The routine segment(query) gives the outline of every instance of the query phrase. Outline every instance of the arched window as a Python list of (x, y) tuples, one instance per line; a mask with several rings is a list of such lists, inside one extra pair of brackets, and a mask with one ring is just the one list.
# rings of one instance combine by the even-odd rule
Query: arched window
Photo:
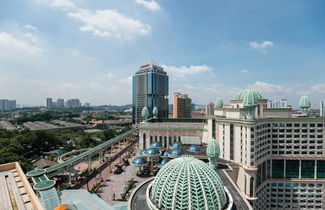
[(162, 145), (162, 136), (159, 136), (159, 141)]
[(251, 177), (250, 180), (250, 197), (254, 197), (254, 177)]
[(177, 136), (174, 136), (174, 140), (173, 141), (174, 143), (177, 142)]
[(245, 197), (247, 195), (246, 191), (247, 185), (247, 178), (245, 174), (244, 176), (244, 191)]
[(167, 145), (171, 146), (172, 144), (172, 137), (169, 137), (169, 143), (168, 141), (169, 144)]
[(153, 138), (154, 137), (150, 136), (150, 146), (152, 144)]
[(181, 142), (181, 136), (178, 137), (178, 142)]
[(143, 133), (143, 149), (146, 149), (146, 135), (147, 134)]
[(155, 142), (159, 141), (158, 140), (158, 136), (155, 136)]

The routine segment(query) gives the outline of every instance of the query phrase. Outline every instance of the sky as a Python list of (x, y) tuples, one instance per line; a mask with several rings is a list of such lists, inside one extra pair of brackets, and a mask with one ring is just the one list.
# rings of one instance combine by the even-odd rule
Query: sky
[(220, 96), (227, 104), (239, 90), (247, 88), (258, 90), (265, 98), (272, 99), (286, 98), (295, 108), (302, 95), (308, 95), (314, 107), (318, 107), (320, 101), (325, 99), (325, 1), (321, 0), (251, 0), (247, 1), (237, 0), (203, 0), (67, 0), (13, 0), (0, 2), (0, 98), (16, 99), (18, 104), (42, 105), (46, 103), (46, 98), (78, 98), (83, 102), (89, 102), (94, 105), (112, 104), (119, 105), (131, 103), (131, 77), (137, 70), (140, 65), (144, 64), (151, 58), (155, 59), (168, 73), (170, 80), (169, 84), (170, 88), (169, 97), (172, 101), (173, 92), (187, 93), (195, 104), (206, 104)]

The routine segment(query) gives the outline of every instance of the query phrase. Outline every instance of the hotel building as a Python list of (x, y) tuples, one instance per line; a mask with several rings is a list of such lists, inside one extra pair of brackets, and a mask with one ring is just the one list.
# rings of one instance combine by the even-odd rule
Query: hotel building
[[(160, 141), (167, 147), (174, 142), (179, 140), (184, 144), (206, 144), (208, 140), (213, 138), (217, 139), (220, 146), (220, 158), (226, 161), (230, 161), (238, 166), (232, 170), (231, 178), (246, 198), (250, 202), (254, 209), (322, 209), (325, 204), (325, 153), (324, 149), (325, 145), (325, 118), (309, 116), (308, 111), (310, 107), (310, 102), (307, 96), (302, 97), (299, 104), (301, 109), (300, 114), (294, 114), (291, 108), (268, 108), (267, 101), (255, 90), (243, 90), (236, 95), (229, 105), (223, 105), (222, 99), (218, 98), (215, 103), (214, 115), (209, 115), (206, 119), (195, 122), (159, 121), (145, 122), (140, 124), (139, 128), (140, 148), (145, 149), (154, 141)], [(190, 139), (197, 139), (191, 142)]]

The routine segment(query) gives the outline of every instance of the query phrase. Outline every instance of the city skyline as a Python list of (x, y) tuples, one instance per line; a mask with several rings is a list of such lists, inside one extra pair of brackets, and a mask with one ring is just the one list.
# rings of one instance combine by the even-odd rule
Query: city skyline
[[(53, 0), (17, 0), (0, 3), (0, 94), (1, 98), (15, 98), (19, 104), (44, 104), (44, 98), (78, 98), (82, 101), (90, 101), (93, 105), (110, 104), (131, 104), (131, 77), (139, 66), (151, 57), (155, 58), (164, 68), (170, 77), (170, 92), (187, 92), (195, 104), (206, 104), (219, 96), (226, 102), (241, 88), (257, 89), (265, 98), (274, 99), (287, 98), (290, 105), (297, 108), (299, 96), (306, 94), (310, 97), (313, 108), (318, 108), (325, 92), (324, 74), (325, 46), (324, 13), (325, 3), (321, 1), (308, 2), (304, 1), (253, 1), (249, 3), (210, 1), (203, 2), (193, 1), (147, 1), (125, 0), (113, 2)], [(197, 11), (205, 11), (203, 16)]]

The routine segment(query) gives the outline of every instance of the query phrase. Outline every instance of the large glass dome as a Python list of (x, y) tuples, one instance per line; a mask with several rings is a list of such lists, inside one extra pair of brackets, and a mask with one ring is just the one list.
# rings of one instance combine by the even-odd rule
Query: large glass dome
[(177, 210), (198, 209), (209, 209), (220, 210), (224, 208), (227, 202), (223, 184), (217, 173), (202, 161), (192, 157), (181, 157), (170, 161), (163, 167), (159, 171), (152, 184), (152, 188), (149, 194), (147, 194), (147, 202), (150, 209), (173, 209)]

